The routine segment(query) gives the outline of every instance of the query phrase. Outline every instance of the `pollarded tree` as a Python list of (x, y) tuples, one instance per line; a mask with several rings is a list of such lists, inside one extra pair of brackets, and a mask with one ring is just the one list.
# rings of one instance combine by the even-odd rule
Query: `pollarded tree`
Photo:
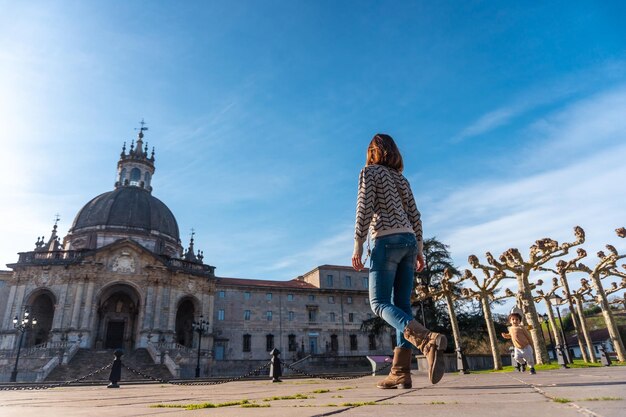
[(536, 289), (536, 293), (538, 294), (535, 298), (536, 303), (543, 300), (546, 306), (546, 313), (548, 317), (549, 323), (553, 333), (555, 340), (557, 346), (562, 347), (563, 345), (563, 341), (560, 333), (557, 329), (556, 321), (550, 300), (554, 298), (557, 289), (561, 288), (556, 277), (552, 278), (552, 288), (546, 292), (541, 289)]
[[(470, 270), (465, 270), (462, 280), (468, 280), (472, 282), (476, 288), (462, 288), (462, 295), (467, 298), (473, 298), (480, 301), (482, 308), (488, 332), (491, 348), (494, 365), (494, 369), (498, 370), (502, 369), (502, 363), (500, 353), (498, 348), (497, 335), (495, 329), (494, 322), (491, 310), (491, 303), (500, 299), (510, 297), (515, 295), (510, 291), (505, 291), (505, 295), (501, 296), (496, 296), (500, 282), (504, 279), (513, 279), (500, 270), (493, 267), (481, 264), (475, 255), (471, 255), (468, 260), (469, 264), (475, 269), (479, 269), (483, 272), (484, 278), (480, 281)], [(488, 260), (493, 258), (491, 254), (487, 252), (486, 256)]]
[(595, 363), (597, 360), (593, 346), (593, 342), (590, 336), (587, 325), (586, 318), (584, 312), (584, 303), (589, 300), (587, 297), (591, 296), (592, 289), (587, 280), (584, 277), (581, 281), (581, 287), (571, 293), (571, 297), (575, 302), (576, 306), (576, 310), (571, 312), (573, 314), (577, 314), (581, 326), (581, 330), (588, 352), (590, 362)]
[(547, 350), (540, 329), (541, 329), (531, 290), (532, 288), (529, 278), (531, 273), (556, 258), (566, 255), (571, 247), (582, 244), (585, 239), (584, 230), (577, 226), (574, 230), (576, 240), (572, 242), (566, 242), (559, 245), (557, 241), (549, 238), (538, 240), (530, 248), (528, 258), (524, 259), (518, 249), (514, 248), (509, 249), (500, 256), (498, 261), (492, 259), (489, 263), (503, 274), (507, 272), (512, 273), (516, 277), (518, 285), (518, 299), (521, 303), (527, 323), (531, 326), (530, 331), (538, 364), (549, 363)]
[[(614, 246), (610, 245), (605, 245), (609, 253), (608, 255), (601, 251), (597, 254), (599, 259), (598, 263), (592, 268), (589, 267), (582, 263), (578, 263), (575, 267), (576, 270), (587, 273), (591, 281), (596, 293), (596, 299), (602, 310), (602, 312), (613, 345), (617, 354), (619, 361), (626, 361), (626, 351), (610, 307), (607, 296), (604, 290), (601, 279), (611, 276), (626, 277), (626, 273), (620, 270), (617, 265), (618, 260), (626, 258), (626, 254), (620, 255)], [(626, 228), (621, 228), (616, 230), (617, 235), (622, 238), (626, 237)], [(626, 265), (622, 265), (622, 269), (626, 269)]]
[(457, 319), (454, 307), (454, 302), (459, 299), (460, 292), (459, 287), (460, 280), (454, 281), (454, 272), (446, 268), (443, 273), (443, 277), (440, 282), (439, 288), (422, 285), (416, 287), (415, 291), (416, 295), (416, 301), (421, 301), (431, 298), (436, 301), (441, 300), (445, 301), (448, 311), (449, 318), (456, 350), (458, 355), (462, 355), (461, 337)]

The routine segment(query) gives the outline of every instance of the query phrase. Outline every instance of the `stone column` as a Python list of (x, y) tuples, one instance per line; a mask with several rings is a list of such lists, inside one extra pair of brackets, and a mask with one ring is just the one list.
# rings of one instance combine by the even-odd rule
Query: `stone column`
[(153, 328), (152, 322), (153, 316), (153, 288), (150, 282), (148, 280), (148, 287), (146, 291), (146, 299), (144, 308), (145, 314), (144, 319), (144, 323), (143, 327), (148, 330)]
[(157, 289), (156, 300), (153, 306), (153, 325), (152, 327), (156, 329), (161, 330), (161, 305), (162, 301), (163, 285), (160, 279), (157, 283)]
[(7, 330), (12, 329), (13, 310), (13, 306), (15, 302), (16, 293), (17, 287), (16, 285), (11, 285), (10, 292), (5, 309), (5, 313), (3, 322), (2, 329)]
[(20, 316), (22, 312), (23, 308), (26, 285), (19, 285), (17, 289), (17, 293), (15, 299), (15, 303), (14, 301), (15, 307), (14, 314)]
[(68, 287), (67, 283), (61, 286), (60, 296), (55, 307), (54, 316), (52, 327), (53, 330), (60, 330), (63, 325), (63, 321), (64, 311), (67, 293)]
[(85, 300), (85, 307), (84, 307), (82, 319), (80, 327), (82, 329), (90, 329), (90, 320), (92, 316), (93, 294), (95, 285), (93, 281), (88, 282), (86, 299)]
[(76, 291), (73, 306), (70, 327), (76, 330), (79, 326), (79, 316), (81, 308), (82, 302), (84, 283), (82, 279), (80, 279)]
[(167, 330), (170, 331), (175, 332), (175, 326), (176, 312), (177, 314), (176, 307), (176, 303), (178, 296), (178, 291), (171, 287), (169, 299), (169, 306), (168, 319)]

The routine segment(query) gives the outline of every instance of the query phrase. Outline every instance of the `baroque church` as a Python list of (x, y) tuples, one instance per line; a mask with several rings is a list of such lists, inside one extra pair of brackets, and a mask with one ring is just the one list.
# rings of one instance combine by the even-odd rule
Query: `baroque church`
[[(369, 305), (367, 271), (356, 272), (351, 267), (323, 265), (289, 281), (273, 281), (215, 276), (215, 267), (204, 263), (203, 253), (194, 249), (193, 233), (186, 249), (182, 247), (177, 220), (167, 205), (153, 195), (152, 179), (155, 172), (155, 154), (144, 142), (144, 122), (127, 152), (125, 143), (118, 161), (114, 189), (96, 196), (80, 209), (66, 235), (59, 237), (56, 222), (48, 239), (38, 238), (33, 250), (19, 253), (17, 261), (0, 272), (0, 381), (7, 381), (21, 351), (18, 381), (44, 381), (56, 367), (71, 367), (76, 354), (91, 355), (120, 348), (127, 352), (147, 350), (151, 362), (165, 366), (173, 378), (192, 377), (193, 367), (201, 367), (200, 376), (227, 376), (255, 368), (268, 360), (270, 351), (277, 347), (286, 361), (306, 357), (353, 358), (390, 353), (394, 339), (389, 333), (369, 334), (360, 329), (363, 322), (373, 316)], [(22, 330), (15, 325), (26, 313), (37, 320), (36, 325)], [(202, 329), (193, 326), (201, 321), (205, 323)]]

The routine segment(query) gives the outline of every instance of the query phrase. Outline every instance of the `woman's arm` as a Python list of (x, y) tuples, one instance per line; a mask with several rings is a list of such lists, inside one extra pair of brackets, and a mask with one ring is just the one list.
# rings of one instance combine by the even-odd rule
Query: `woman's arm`
[(359, 178), (359, 183), (357, 200), (354, 245), (354, 249), (352, 259), (353, 268), (359, 271), (364, 268), (361, 260), (363, 249), (363, 244), (368, 234), (370, 225), (374, 212), (375, 190), (375, 186), (372, 175), (370, 170), (363, 168), (360, 173)]

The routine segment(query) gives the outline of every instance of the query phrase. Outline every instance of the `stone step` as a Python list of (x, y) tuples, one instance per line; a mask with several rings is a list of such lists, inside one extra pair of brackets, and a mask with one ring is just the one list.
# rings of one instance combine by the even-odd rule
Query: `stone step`
[[(86, 349), (80, 349), (69, 364), (57, 366), (46, 378), (46, 382), (59, 382), (73, 380), (87, 375), (107, 365), (112, 363), (115, 358), (114, 354), (114, 350), (100, 351)], [(154, 378), (167, 380), (173, 378), (168, 369), (163, 365), (154, 363), (148, 352), (144, 349), (138, 349), (122, 356), (122, 363), (141, 372)], [(88, 377), (84, 381), (107, 381), (110, 373), (110, 368)], [(143, 380), (147, 378), (133, 373), (122, 367), (122, 381), (135, 380)]]

